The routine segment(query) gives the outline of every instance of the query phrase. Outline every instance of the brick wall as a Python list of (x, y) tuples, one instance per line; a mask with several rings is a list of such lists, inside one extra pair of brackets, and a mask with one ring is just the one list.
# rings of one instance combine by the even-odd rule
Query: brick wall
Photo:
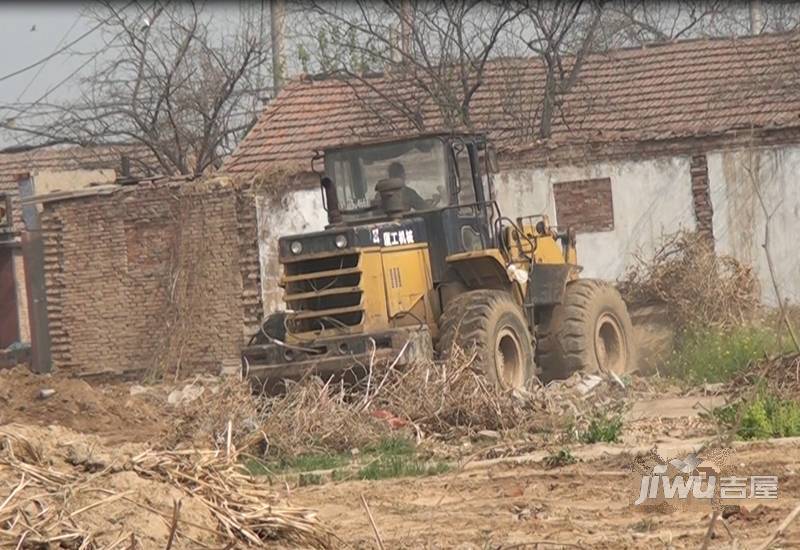
[(254, 208), (242, 190), (223, 179), (200, 182), (150, 183), (121, 188), (112, 193), (45, 203), (42, 220), (45, 243), (45, 264), (49, 319), (54, 367), (85, 373), (138, 371), (143, 372), (188, 374), (218, 371), (223, 363), (238, 362), (240, 349), (252, 315), (261, 305), (251, 297), (252, 265), (258, 265), (257, 248), (248, 228), (255, 223)]
[(713, 227), (713, 209), (710, 196), (710, 191), (707, 158), (705, 154), (696, 154), (691, 157), (691, 186), (695, 218), (697, 223), (697, 231), (700, 235), (708, 240), (713, 247), (714, 242)]
[(568, 226), (582, 232), (611, 231), (614, 227), (613, 202), (610, 178), (601, 178), (576, 181), (559, 182), (553, 184), (554, 195), (558, 225), (564, 227)]

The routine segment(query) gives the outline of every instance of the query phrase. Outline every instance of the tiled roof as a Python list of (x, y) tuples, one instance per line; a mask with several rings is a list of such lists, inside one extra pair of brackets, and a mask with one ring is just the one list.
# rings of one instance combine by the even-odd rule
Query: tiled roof
[[(800, 126), (800, 36), (796, 33), (729, 39), (689, 40), (632, 49), (617, 50), (587, 57), (579, 79), (563, 100), (562, 109), (553, 118), (551, 144), (570, 142), (634, 142), (720, 134), (742, 128), (783, 128)], [(409, 121), (388, 105), (401, 96), (405, 106), (417, 103), (428, 131), (447, 127), (431, 101), (397, 76), (382, 75), (361, 79), (330, 78), (317, 80), (306, 77), (293, 81), (266, 107), (255, 126), (224, 165), (226, 172), (257, 173), (278, 165), (291, 165), (298, 169), (309, 168), (313, 150), (364, 138), (391, 135), (413, 130)], [(538, 58), (516, 58), (491, 61), (471, 105), (472, 120), (476, 129), (487, 132), (500, 147), (523, 148), (534, 143), (545, 73)]]

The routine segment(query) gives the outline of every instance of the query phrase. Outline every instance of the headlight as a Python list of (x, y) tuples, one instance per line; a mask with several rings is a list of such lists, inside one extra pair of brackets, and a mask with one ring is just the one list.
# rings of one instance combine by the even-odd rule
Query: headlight
[(347, 238), (345, 235), (337, 235), (335, 238), (335, 244), (337, 248), (342, 249), (346, 247), (348, 243)]
[(295, 241), (291, 243), (290, 248), (291, 252), (296, 255), (301, 253), (303, 249), (302, 243), (299, 241)]

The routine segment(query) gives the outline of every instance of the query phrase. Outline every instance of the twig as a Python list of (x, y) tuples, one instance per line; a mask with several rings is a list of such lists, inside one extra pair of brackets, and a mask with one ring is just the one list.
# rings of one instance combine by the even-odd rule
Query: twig
[(732, 550), (738, 549), (738, 539), (734, 535), (727, 522), (724, 518), (721, 517), (717, 520), (722, 524), (731, 540)]
[(385, 550), (385, 547), (371, 512), (368, 504), (363, 494), (360, 495), (362, 504), (367, 514), (370, 523), (378, 546), (380, 550)]
[(232, 435), (232, 420), (229, 419), (227, 424), (226, 445), (226, 455), (229, 459), (231, 457)]
[(766, 550), (782, 535), (785, 530), (797, 516), (800, 512), (800, 505), (798, 505), (790, 512), (777, 529), (772, 535), (763, 545), (759, 546), (757, 550)]
[(72, 518), (80, 514), (89, 510), (109, 503), (126, 497), (126, 496), (134, 491), (124, 491), (126, 492), (114, 494), (110, 496), (83, 507), (70, 513), (68, 517)]
[(28, 483), (25, 477), (25, 473), (23, 472), (21, 477), (20, 482), (17, 486), (0, 505), (0, 511), (5, 508), (8, 503), (13, 499), (15, 495), (25, 487)]
[(167, 544), (164, 550), (170, 550), (173, 544), (177, 529), (181, 504), (181, 500), (179, 499), (174, 502), (173, 513), (169, 536)]
[(533, 545), (548, 545), (568, 547), (582, 549), (586, 548), (584, 546), (578, 543), (574, 543), (559, 541), (544, 539), (537, 540), (533, 540), (502, 547), (501, 550), (512, 550), (524, 548)]
[(711, 539), (714, 532), (714, 527), (717, 520), (721, 513), (717, 510), (714, 510), (711, 516), (706, 533), (704, 537), (703, 542), (701, 546), (701, 550), (707, 550), (709, 544)]

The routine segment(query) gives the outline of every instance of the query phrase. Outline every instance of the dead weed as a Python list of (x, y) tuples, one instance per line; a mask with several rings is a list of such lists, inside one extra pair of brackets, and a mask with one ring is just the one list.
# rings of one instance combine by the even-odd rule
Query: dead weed
[(544, 387), (537, 384), (527, 390), (500, 390), (487, 381), (474, 362), (474, 357), (457, 350), (447, 362), (421, 362), (401, 368), (383, 365), (373, 366), (372, 374), (355, 386), (321, 381), (314, 377), (288, 384), (284, 395), (258, 397), (260, 425), (243, 444), (254, 454), (264, 457), (287, 457), (316, 452), (344, 453), (390, 437), (404, 437), (419, 442), (425, 439), (450, 440), (475, 437), (482, 432), (497, 432), (498, 437), (511, 438), (546, 432), (562, 432), (589, 421), (593, 410), (617, 401), (626, 391), (617, 382), (597, 377), (578, 376)]
[(681, 328), (692, 326), (711, 326), (719, 328), (728, 328), (741, 325), (754, 317), (759, 303), (759, 285), (752, 268), (729, 256), (717, 255), (708, 239), (696, 233), (681, 231), (664, 237), (661, 245), (651, 259), (636, 257), (636, 263), (626, 274), (620, 284), (620, 289), (627, 303), (640, 305), (656, 303), (665, 305), (671, 321)]

